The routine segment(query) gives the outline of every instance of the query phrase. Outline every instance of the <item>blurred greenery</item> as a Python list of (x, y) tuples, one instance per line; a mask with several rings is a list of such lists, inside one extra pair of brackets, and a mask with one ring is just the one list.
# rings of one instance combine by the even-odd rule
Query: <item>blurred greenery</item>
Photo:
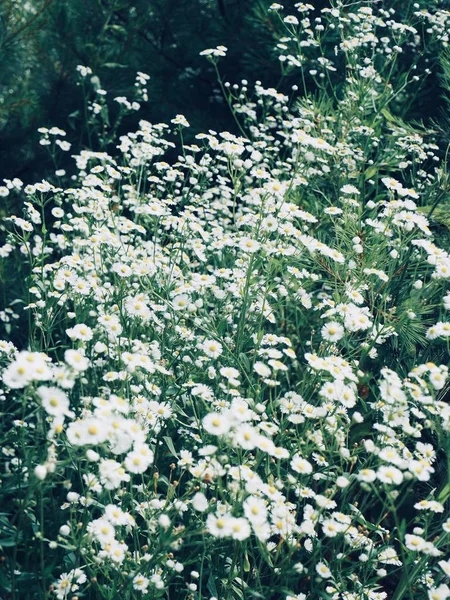
[[(67, 130), (75, 152), (86, 145), (80, 109), (84, 103), (76, 72), (76, 65), (89, 66), (111, 97), (131, 95), (137, 70), (150, 74), (149, 101), (134, 118), (168, 122), (177, 113), (183, 113), (191, 123), (193, 133), (207, 128), (234, 130), (234, 124), (222, 98), (213, 68), (199, 53), (203, 49), (222, 44), (229, 48), (226, 60), (221, 63), (224, 79), (234, 82), (243, 78), (282, 88), (295, 82), (295, 74), (280, 81), (281, 70), (273, 51), (277, 31), (273, 21), (267, 18), (267, 9), (272, 0), (120, 0), (3, 0), (0, 6), (0, 178), (20, 178), (29, 183), (48, 175), (52, 167), (48, 156), (38, 144), (37, 127), (55, 125)], [(440, 109), (440, 80), (432, 75), (421, 94), (410, 108), (411, 116), (425, 119), (437, 116)], [(386, 8), (394, 8), (399, 12), (412, 10), (412, 3), (391, 0), (383, 3)], [(317, 15), (322, 7), (331, 5), (325, 0), (315, 0), (313, 4)], [(287, 11), (294, 10), (295, 0), (289, 0), (284, 3)], [(426, 8), (429, 3), (421, 0), (420, 6)]]
[(265, 73), (266, 83), (276, 83), (280, 73), (268, 68), (271, 58), (271, 32), (259, 22), (258, 13), (265, 19), (262, 0), (77, 0), (5, 0), (1, 6), (0, 60), (0, 130), (1, 140), (0, 160), (3, 177), (19, 177), (27, 181), (42, 177), (45, 167), (42, 163), (45, 153), (39, 151), (37, 127), (54, 125), (67, 129), (72, 128), (71, 142), (81, 148), (86, 141), (79, 137), (83, 127), (77, 127), (77, 111), (82, 105), (82, 94), (77, 85), (76, 65), (88, 65), (111, 96), (128, 95), (132, 89), (137, 70), (150, 74), (149, 101), (136, 118), (146, 118), (156, 122), (168, 120), (178, 113), (187, 114), (194, 129), (231, 127), (231, 119), (225, 108), (212, 66), (198, 54), (203, 48), (224, 44), (230, 48), (224, 77), (233, 80), (233, 76), (260, 78)]

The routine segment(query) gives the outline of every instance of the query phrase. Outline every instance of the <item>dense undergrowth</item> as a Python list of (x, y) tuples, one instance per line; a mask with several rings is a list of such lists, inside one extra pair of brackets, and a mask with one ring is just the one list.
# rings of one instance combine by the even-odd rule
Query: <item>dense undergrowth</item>
[[(86, 93), (87, 126), (94, 146), (74, 155), (76, 171), (26, 186), (19, 180), (5, 181), (1, 197), (24, 202), (24, 214), (6, 217), (7, 240), (0, 249), (4, 281), (23, 280), (26, 292), (1, 313), (5, 339), (0, 344), (2, 376), (2, 477), (0, 527), (2, 599), (230, 599), (437, 600), (448, 598), (450, 520), (448, 362), (450, 331), (450, 260), (446, 210), (450, 185), (442, 131), (405, 118), (439, 52), (445, 90), (445, 52), (450, 11), (410, 9), (401, 22), (393, 11), (359, 2), (326, 8), (319, 19), (309, 20), (310, 5), (299, 4), (294, 15), (273, 4), (267, 17), (286, 29), (277, 46), (282, 70), (298, 78), (289, 95), (255, 82), (221, 83), (240, 133), (208, 131), (195, 136), (195, 143), (183, 142), (189, 118), (179, 115), (168, 124), (140, 120), (138, 129), (117, 137), (117, 127), (108, 122), (109, 96), (88, 66), (77, 69)], [(136, 112), (152, 91), (146, 74), (137, 73), (135, 99), (115, 98), (124, 115)], [(59, 152), (71, 152), (63, 130), (49, 127), (39, 131), (57, 166)], [(220, 46), (202, 53), (218, 71), (227, 49)]]

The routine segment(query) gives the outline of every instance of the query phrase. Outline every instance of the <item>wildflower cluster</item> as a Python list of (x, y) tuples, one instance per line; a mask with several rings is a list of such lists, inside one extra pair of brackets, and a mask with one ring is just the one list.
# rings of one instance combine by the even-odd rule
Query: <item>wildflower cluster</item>
[[(7, 184), (4, 188), (25, 198), (23, 217), (8, 217), (9, 237), (0, 254), (6, 262), (18, 256), (29, 270), (30, 297), (24, 309), (30, 318), (29, 348), (20, 350), (9, 341), (0, 341), (2, 400), (7, 423), (3, 431), (4, 538), (7, 589), (55, 598), (331, 598), (332, 600), (432, 599), (450, 598), (449, 520), (444, 512), (450, 494), (445, 464), (449, 460), (450, 409), (446, 400), (448, 369), (450, 252), (435, 238), (432, 220), (421, 209), (449, 191), (443, 151), (428, 131), (414, 127), (391, 113), (400, 103), (407, 78), (396, 76), (403, 47), (421, 48), (418, 30), (413, 25), (397, 22), (389, 11), (356, 5), (324, 10), (314, 24), (309, 20), (310, 5), (297, 4), (297, 15), (284, 15), (280, 4), (270, 8), (286, 29), (278, 45), (281, 63), (318, 80), (319, 96), (294, 94), (294, 98), (258, 83), (223, 87), (241, 131), (237, 133), (209, 131), (195, 136), (196, 143), (183, 143), (187, 119), (177, 114), (170, 125), (141, 120), (138, 129), (118, 138), (114, 151), (84, 150), (75, 156), (76, 173), (69, 188), (44, 181), (31, 186)], [(416, 19), (428, 19), (442, 41), (444, 12), (416, 14)], [(44, 144), (54, 143), (65, 151), (64, 131), (42, 129)], [(321, 42), (327, 30), (335, 35), (337, 69)], [(203, 53), (216, 65), (227, 49), (221, 46)], [(42, 592), (25, 589), (34, 567)], [(329, 73), (343, 73), (338, 97)], [(126, 99), (114, 99), (131, 110), (139, 109)], [(147, 75), (137, 74), (146, 97)], [(79, 67), (82, 79), (91, 74), (87, 67)]]

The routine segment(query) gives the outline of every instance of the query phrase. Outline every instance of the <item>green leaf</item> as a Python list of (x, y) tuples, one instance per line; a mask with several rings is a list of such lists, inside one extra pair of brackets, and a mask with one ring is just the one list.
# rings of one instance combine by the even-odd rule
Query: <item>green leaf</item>
[(126, 28), (120, 25), (112, 24), (110, 25), (108, 25), (108, 29), (119, 34), (125, 36), (123, 37), (127, 37), (127, 32)]
[(437, 501), (444, 504), (446, 503), (450, 496), (450, 482), (447, 482), (447, 483), (439, 493), (437, 497)]
[(0, 570), (0, 589), (1, 589), (8, 593), (12, 590), (9, 580), (4, 572)]
[(251, 568), (247, 552), (245, 552), (244, 559), (244, 564), (243, 566), (244, 572), (249, 572)]
[(106, 68), (112, 68), (110, 69), (117, 68), (123, 69), (128, 68), (128, 67), (129, 66), (114, 62), (107, 62), (102, 65), (102, 66)]
[[(15, 546), (18, 541), (17, 537), (17, 528), (10, 523), (6, 514), (2, 514), (0, 518), (0, 547), (6, 548)], [(20, 531), (19, 536), (20, 538)]]
[(268, 596), (263, 595), (255, 590), (253, 590), (249, 589), (251, 590), (246, 590), (246, 594), (254, 598), (261, 600), (265, 600), (267, 597)]
[(178, 458), (178, 455), (175, 449), (173, 442), (171, 438), (167, 436), (164, 436), (163, 438), (171, 454), (176, 458)]
[(396, 122), (396, 120), (389, 110), (387, 108), (383, 108), (380, 112), (385, 117), (387, 121), (392, 122)]
[(366, 169), (366, 170), (364, 174), (366, 180), (371, 179), (377, 172), (378, 168), (373, 166)]
[(433, 206), (427, 206), (419, 207), (418, 211), (426, 215), (432, 221), (449, 229), (450, 229), (450, 204), (444, 204), (443, 206), (439, 206), (433, 209)]
[(240, 353), (239, 356), (239, 360), (240, 364), (244, 367), (246, 371), (250, 371), (251, 367), (250, 362), (248, 356), (244, 353)]
[(209, 592), (212, 596), (217, 598), (219, 596), (218, 593), (214, 578), (213, 577), (212, 573), (210, 571), (207, 583), (207, 588)]

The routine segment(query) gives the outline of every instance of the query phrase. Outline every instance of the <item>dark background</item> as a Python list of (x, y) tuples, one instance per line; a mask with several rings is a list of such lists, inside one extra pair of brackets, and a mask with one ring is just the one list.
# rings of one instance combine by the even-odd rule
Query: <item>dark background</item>
[[(224, 80), (233, 83), (245, 77), (251, 82), (259, 80), (265, 85), (287, 90), (299, 77), (298, 73), (283, 78), (274, 49), (277, 39), (284, 33), (276, 17), (266, 15), (272, 0), (2, 0), (0, 6), (0, 179), (18, 177), (27, 183), (51, 177), (54, 167), (47, 152), (39, 145), (37, 127), (57, 125), (67, 131), (73, 149), (59, 160), (58, 168), (70, 166), (70, 155), (88, 146), (83, 115), (83, 98), (76, 71), (76, 65), (90, 66), (111, 99), (119, 95), (131, 97), (137, 70), (151, 75), (148, 86), (149, 100), (136, 115), (128, 117), (123, 132), (132, 129), (141, 117), (154, 122), (167, 122), (178, 113), (184, 114), (192, 125), (186, 136), (210, 129), (235, 131), (235, 125), (221, 94), (212, 65), (199, 54), (201, 50), (221, 44), (228, 47), (227, 57), (219, 65)], [(411, 118), (429, 120), (438, 116), (442, 105), (438, 76), (432, 76), (409, 110)], [(382, 2), (383, 8), (395, 8), (400, 21), (403, 13), (414, 10), (413, 2)], [(285, 14), (296, 14), (295, 0), (284, 1)], [(325, 0), (313, 0), (316, 17), (322, 7), (331, 5)], [(420, 7), (429, 8), (429, 2), (420, 0)], [(449, 2), (434, 2), (444, 8)]]

